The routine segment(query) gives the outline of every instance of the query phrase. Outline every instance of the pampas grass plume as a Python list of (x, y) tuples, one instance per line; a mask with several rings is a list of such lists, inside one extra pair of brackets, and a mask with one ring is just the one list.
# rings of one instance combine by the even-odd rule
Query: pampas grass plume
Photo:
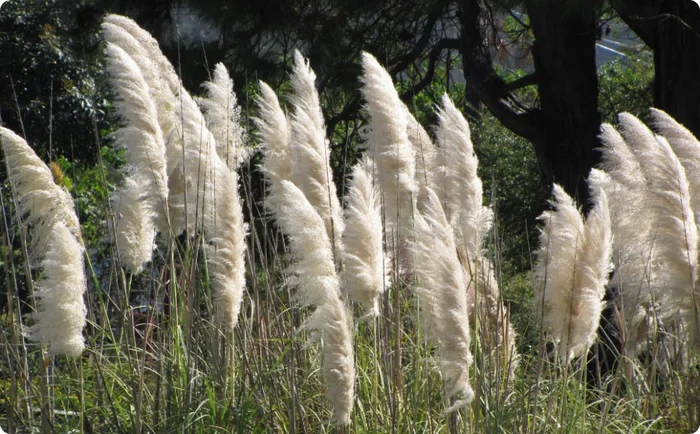
[(268, 193), (266, 197), (266, 207), (274, 213), (278, 213), (282, 205), (282, 192), (281, 181), (286, 180), (292, 180), (293, 170), (293, 164), (290, 141), (291, 137), (291, 127), (275, 93), (267, 84), (260, 81), (260, 95), (257, 101), (259, 108), (259, 116), (253, 119), (257, 127), (264, 157), (264, 170), (268, 184)]
[(213, 224), (205, 229), (206, 242), (205, 247), (208, 266), (214, 292), (217, 319), (225, 329), (231, 330), (237, 325), (245, 284), (245, 258), (247, 226), (245, 223), (238, 188), (238, 177), (235, 171), (229, 169), (223, 161), (217, 159), (215, 172), (217, 179), (214, 191), (215, 213)]
[(341, 299), (340, 283), (335, 270), (333, 251), (321, 217), (304, 195), (291, 181), (283, 180), (280, 185), (281, 190), (280, 207), (276, 212), (276, 219), (280, 228), (290, 237), (291, 252), (294, 262), (292, 270), (295, 274), (294, 283), (298, 290), (296, 296), (303, 306), (313, 306), (317, 308), (303, 327), (316, 331), (321, 338), (323, 359), (323, 371), (327, 387), (327, 397), (334, 407), (334, 420), (341, 425), (349, 423), (354, 397), (354, 379), (355, 375), (350, 318)]
[(407, 112), (395, 89), (390, 75), (371, 54), (364, 52), (362, 56), (363, 73), (361, 79), (363, 85), (362, 91), (366, 101), (366, 109), (370, 117), (368, 134), (367, 138), (369, 155), (375, 162), (383, 205), (385, 209), (385, 229), (389, 235), (390, 251), (394, 250), (393, 240), (398, 238), (399, 242), (408, 235), (412, 227), (413, 213), (415, 208), (417, 188), (415, 181), (415, 151), (409, 140), (407, 131), (408, 123)]
[(690, 190), (691, 208), (696, 212), (700, 211), (700, 142), (693, 134), (667, 114), (660, 110), (652, 108), (650, 110), (652, 118), (652, 124), (657, 131), (666, 138), (674, 152), (683, 166), (689, 182)]
[(481, 181), (477, 174), (478, 161), (474, 151), (468, 123), (446, 93), (442, 98), (442, 106), (438, 111), (438, 126), (436, 130), (436, 135), (443, 159), (444, 181), (440, 182), (445, 188), (444, 206), (449, 221), (453, 227), (458, 248), (463, 249), (471, 268), (481, 255), (482, 247), (486, 234), (490, 229), (492, 222), (493, 215), (490, 209), (482, 205), (483, 190)]
[(0, 137), (11, 182), (16, 195), (17, 211), (31, 228), (30, 256), (39, 262), (45, 273), (44, 277), (37, 285), (35, 294), (37, 298), (37, 312), (32, 315), (36, 323), (29, 329), (29, 338), (48, 344), (50, 353), (61, 355), (77, 356), (85, 349), (82, 333), (85, 324), (86, 308), (82, 298), (87, 286), (83, 264), (83, 248), (79, 224), (71, 196), (67, 191), (55, 184), (51, 171), (39, 158), (24, 140), (8, 129), (0, 127)]
[(458, 398), (445, 412), (450, 412), (468, 404), (473, 400), (474, 394), (469, 384), (469, 368), (472, 362), (472, 356), (470, 352), (470, 329), (468, 315), (466, 276), (458, 258), (453, 234), (437, 195), (428, 188), (424, 213), (417, 215), (415, 222), (415, 240), (413, 247), (417, 279), (415, 290), (421, 303), (421, 315), (429, 338), (438, 349), (438, 363), (445, 381), (447, 398)]
[(18, 213), (24, 218), (26, 224), (33, 227), (30, 245), (30, 249), (34, 258), (38, 258), (48, 250), (48, 244), (51, 238), (50, 233), (55, 222), (63, 222), (78, 241), (82, 244), (80, 226), (72, 197), (64, 188), (55, 184), (51, 170), (34, 152), (22, 138), (7, 128), (0, 127), (0, 136), (10, 179), (17, 196)]
[(381, 208), (378, 191), (373, 183), (373, 162), (369, 159), (365, 158), (353, 168), (348, 194), (345, 214), (346, 220), (345, 231), (343, 235), (343, 242), (345, 249), (343, 258), (344, 268), (341, 276), (344, 290), (351, 300), (361, 303), (365, 309), (366, 316), (373, 316), (379, 313), (378, 300), (383, 292), (388, 281), (387, 274), (390, 268), (383, 250), (383, 238)]
[(251, 148), (247, 147), (245, 131), (241, 125), (241, 109), (238, 105), (236, 96), (233, 87), (233, 81), (230, 77), (226, 68), (221, 62), (215, 66), (211, 81), (204, 82), (206, 97), (197, 99), (204, 112), (206, 122), (216, 141), (218, 154), (231, 170), (234, 170), (248, 158), (251, 152)]
[(84, 271), (83, 248), (65, 223), (58, 221), (51, 228), (49, 245), (44, 257), (40, 264), (45, 274), (42, 280), (37, 283), (35, 295), (38, 301), (39, 312), (33, 315), (36, 322), (29, 330), (29, 338), (48, 344), (49, 353), (76, 357), (81, 354), (85, 346), (82, 331), (86, 323), (87, 310), (83, 298), (87, 285)]
[[(151, 96), (149, 88), (137, 64), (123, 49), (109, 42), (106, 51), (109, 61), (110, 80), (119, 97), (117, 104), (118, 112), (127, 122), (127, 126), (117, 131), (116, 136), (119, 143), (126, 148), (127, 170), (128, 179), (125, 183), (124, 191), (118, 193), (112, 200), (121, 211), (116, 217), (116, 227), (117, 241), (121, 258), (132, 272), (140, 272), (145, 264), (150, 261), (156, 227), (163, 232), (168, 232), (168, 182), (165, 144), (159, 124), (155, 104)], [(138, 211), (126, 207), (138, 207)]]
[(337, 257), (342, 255), (342, 237), (344, 229), (344, 222), (330, 163), (330, 148), (325, 136), (326, 131), (318, 93), (315, 87), (316, 75), (299, 51), (295, 51), (293, 70), (291, 76), (292, 93), (291, 102), (294, 108), (291, 123), (294, 160), (297, 168), (293, 180), (321, 216)]
[(558, 344), (560, 358), (566, 362), (584, 355), (595, 342), (600, 316), (603, 309), (603, 298), (611, 266), (612, 236), (607, 197), (601, 185), (605, 176), (603, 172), (593, 169), (589, 178), (593, 207), (585, 223), (573, 201), (559, 185), (555, 184), (553, 190), (554, 198), (552, 211), (546, 211), (538, 218), (545, 223), (540, 233), (540, 247), (536, 253), (538, 260), (534, 275), (536, 283), (535, 292), (536, 307), (552, 340)]
[(425, 193), (428, 187), (439, 192), (436, 179), (438, 167), (438, 152), (428, 133), (410, 112), (408, 108), (404, 104), (404, 108), (408, 120), (407, 129), (408, 138), (414, 150), (416, 159), (415, 164), (416, 169), (415, 174), (418, 185), (419, 195), (418, 201), (428, 200)]
[(540, 247), (535, 253), (538, 261), (534, 271), (535, 289), (535, 301), (538, 317), (542, 318), (544, 327), (553, 341), (559, 344), (561, 358), (568, 361), (571, 354), (569, 349), (576, 345), (569, 342), (568, 337), (572, 319), (571, 312), (573, 294), (575, 290), (575, 277), (577, 261), (581, 259), (585, 237), (584, 222), (572, 199), (559, 185), (555, 184), (553, 188), (553, 210), (543, 212), (539, 219), (545, 226), (539, 230)]

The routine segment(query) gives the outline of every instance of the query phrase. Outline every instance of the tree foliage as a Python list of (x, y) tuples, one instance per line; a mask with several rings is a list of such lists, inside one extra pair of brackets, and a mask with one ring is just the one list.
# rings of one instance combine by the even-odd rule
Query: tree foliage
[(95, 78), (95, 71), (103, 68), (96, 55), (97, 45), (96, 22), (93, 10), (76, 1), (70, 6), (57, 0), (28, 0), (24, 2), (6, 2), (0, 15), (0, 78), (0, 114), (4, 125), (21, 133), (43, 158), (53, 158), (60, 154), (69, 158), (94, 162), (97, 154), (95, 143), (95, 128), (102, 128), (109, 103)]

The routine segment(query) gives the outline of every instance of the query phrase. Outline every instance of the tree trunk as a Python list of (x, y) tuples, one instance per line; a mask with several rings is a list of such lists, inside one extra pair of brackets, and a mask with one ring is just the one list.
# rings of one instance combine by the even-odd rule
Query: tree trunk
[(595, 150), (599, 145), (598, 135), (602, 119), (598, 109), (598, 80), (595, 59), (595, 46), (598, 34), (598, 23), (602, 1), (590, 1), (584, 10), (571, 10), (570, 2), (531, 0), (527, 2), (529, 16), (535, 38), (533, 53), (540, 104), (540, 125), (534, 143), (542, 170), (551, 181), (561, 184), (569, 194), (573, 195), (584, 208), (588, 208), (588, 191), (586, 179), (591, 168), (599, 162), (599, 155)]
[(700, 135), (700, 7), (691, 0), (619, 0), (613, 3), (617, 12), (630, 27), (654, 52), (655, 77), (654, 84), (654, 106), (667, 112), (693, 132), (696, 136)]
[(541, 169), (549, 181), (561, 184), (584, 208), (588, 209), (588, 192), (585, 180), (590, 170), (599, 160), (599, 155), (594, 151), (599, 145), (598, 137), (601, 119), (598, 109), (598, 84), (595, 60), (595, 45), (598, 33), (598, 22), (602, 0), (595, 0), (581, 4), (576, 11), (569, 2), (558, 0), (530, 0), (526, 3), (535, 41), (533, 49), (535, 68), (534, 79), (539, 91), (538, 106), (530, 107), (522, 103), (513, 92), (515, 83), (507, 84), (494, 71), (488, 44), (488, 12), (482, 0), (460, 0), (460, 11), (463, 67), (468, 88), (479, 96), (484, 105), (510, 130), (532, 142), (535, 148)]

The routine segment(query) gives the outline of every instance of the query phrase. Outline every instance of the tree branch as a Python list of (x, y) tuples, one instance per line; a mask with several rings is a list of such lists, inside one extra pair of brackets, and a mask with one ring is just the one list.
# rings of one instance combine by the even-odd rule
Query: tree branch
[(515, 133), (531, 141), (538, 135), (540, 116), (540, 110), (528, 106), (519, 100), (507, 83), (494, 71), (490, 52), (486, 39), (487, 32), (485, 26), (487, 17), (480, 0), (459, 0), (461, 31), (461, 39), (460, 50), (467, 87), (473, 91), (495, 117), (501, 121), (506, 127)]
[(406, 69), (412, 63), (417, 59), (426, 48), (430, 41), (433, 30), (436, 24), (442, 15), (445, 8), (451, 1), (440, 0), (439, 2), (435, 3), (434, 8), (428, 12), (426, 24), (420, 37), (413, 48), (408, 52), (401, 55), (397, 56), (389, 61), (390, 75), (394, 76)]
[(524, 87), (537, 84), (537, 75), (535, 72), (530, 74), (526, 75), (506, 84), (507, 90), (511, 92)]
[(459, 49), (459, 39), (443, 38), (434, 45), (429, 54), (428, 65), (427, 71), (421, 80), (414, 84), (411, 88), (400, 95), (400, 97), (405, 103), (431, 83), (435, 75), (435, 72), (441, 56), (442, 52), (447, 49)]

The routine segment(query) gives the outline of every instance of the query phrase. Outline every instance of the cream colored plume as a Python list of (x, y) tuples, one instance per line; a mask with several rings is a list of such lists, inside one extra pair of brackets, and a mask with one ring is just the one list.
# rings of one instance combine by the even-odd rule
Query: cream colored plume
[(586, 354), (597, 338), (597, 331), (603, 307), (603, 297), (611, 268), (612, 236), (607, 196), (600, 186), (605, 174), (594, 168), (589, 177), (593, 206), (585, 223), (573, 201), (559, 185), (554, 184), (554, 210), (545, 212), (538, 218), (545, 223), (540, 234), (540, 247), (536, 252), (538, 260), (535, 270), (535, 304), (550, 338), (559, 345), (559, 357), (566, 362)]
[[(219, 321), (227, 328), (233, 328), (236, 324), (244, 287), (245, 226), (239, 197), (236, 173), (225, 164), (217, 153), (217, 142), (195, 100), (183, 89), (173, 67), (161, 51), (155, 39), (130, 19), (116, 15), (107, 15), (102, 27), (106, 39), (124, 50), (133, 60), (141, 72), (155, 104), (158, 122), (166, 143), (165, 153), (167, 162), (160, 166), (167, 169), (172, 229), (176, 236), (187, 228), (190, 234), (196, 229), (204, 230), (208, 262)], [(208, 84), (209, 97), (204, 104), (208, 110), (209, 121), (220, 137), (229, 138), (238, 134), (235, 140), (242, 140), (245, 134), (238, 121), (233, 94), (232, 85), (224, 68), (219, 65), (215, 71), (214, 81)], [(144, 213), (139, 208), (138, 197), (134, 194), (131, 198), (123, 197), (122, 202), (131, 201), (128, 213)], [(229, 149), (231, 142), (221, 142)], [(228, 128), (233, 132), (231, 136), (226, 136)], [(147, 120), (153, 124), (151, 115)], [(223, 119), (228, 112), (230, 117)]]
[(235, 171), (229, 169), (223, 161), (217, 160), (216, 178), (214, 191), (215, 213), (211, 226), (207, 227), (205, 232), (207, 241), (205, 248), (209, 273), (212, 280), (214, 292), (214, 303), (216, 307), (217, 319), (224, 328), (231, 330), (237, 325), (245, 284), (245, 258), (247, 225), (245, 224), (241, 202), (238, 191), (238, 177)]
[(661, 110), (651, 108), (652, 124), (657, 131), (667, 139), (671, 147), (684, 168), (689, 182), (690, 190), (691, 207), (696, 213), (700, 211), (700, 141), (689, 131), (670, 116)]
[(647, 317), (648, 309), (641, 306), (649, 306), (652, 301), (650, 290), (657, 277), (657, 269), (653, 246), (652, 231), (654, 225), (649, 206), (647, 181), (637, 156), (628, 145), (618, 131), (608, 124), (601, 126), (602, 160), (600, 166), (608, 176), (590, 176), (589, 183), (595, 188), (603, 188), (609, 199), (612, 231), (615, 235), (613, 242), (613, 259), (615, 266), (613, 281), (619, 292), (618, 303), (624, 313), (626, 333), (625, 339), (628, 350), (634, 352), (642, 348), (641, 343), (646, 340), (646, 334), (643, 330), (651, 317)]
[(33, 228), (32, 234), (30, 238), (30, 250), (34, 259), (42, 256), (48, 249), (53, 225), (57, 222), (63, 222), (82, 245), (80, 227), (72, 197), (66, 190), (55, 184), (51, 171), (26, 143), (23, 139), (7, 128), (0, 127), (0, 135), (9, 177), (17, 197), (18, 214), (22, 216), (25, 223)]
[(67, 191), (55, 184), (50, 170), (26, 143), (23, 139), (8, 129), (0, 127), (0, 137), (8, 173), (16, 199), (17, 213), (31, 229), (30, 255), (44, 270), (44, 278), (37, 284), (36, 293), (39, 310), (32, 315), (36, 322), (29, 330), (29, 338), (48, 344), (50, 353), (62, 355), (78, 356), (84, 348), (82, 333), (85, 323), (86, 310), (83, 298), (86, 286), (83, 258), (84, 250), (80, 233), (80, 227), (71, 196)]
[(261, 95), (257, 100), (259, 111), (258, 117), (253, 119), (258, 129), (264, 157), (264, 165), (263, 169), (268, 183), (268, 193), (265, 200), (266, 208), (274, 213), (278, 213), (281, 206), (282, 196), (282, 180), (292, 180), (293, 170), (293, 162), (291, 146), (291, 127), (275, 93), (267, 84), (261, 81), (260, 86)]
[[(244, 288), (245, 227), (238, 191), (237, 176), (218, 155), (216, 141), (195, 101), (188, 92), (183, 89), (180, 94), (181, 105), (183, 112), (182, 135), (183, 159), (182, 172), (185, 181), (186, 195), (175, 195), (173, 209), (180, 212), (175, 216), (186, 217), (187, 227), (190, 234), (195, 228), (202, 229), (208, 244), (209, 263), (213, 272), (212, 276), (214, 296), (217, 305), (218, 321), (229, 329), (236, 325)], [(184, 222), (176, 220), (175, 229), (184, 228)]]
[(112, 25), (120, 27), (130, 34), (146, 52), (148, 58), (150, 58), (159, 75), (173, 95), (178, 95), (181, 87), (179, 78), (172, 65), (162, 52), (157, 41), (147, 31), (143, 29), (135, 22), (129, 18), (124, 16), (113, 14), (107, 14), (104, 19), (104, 23), (108, 23)]
[(170, 222), (174, 234), (178, 235), (187, 229), (191, 232), (206, 223), (201, 219), (213, 214), (211, 209), (205, 213), (202, 207), (211, 202), (212, 192), (206, 190), (213, 180), (212, 155), (216, 154), (216, 141), (206, 125), (204, 118), (195, 101), (188, 92), (183, 89), (173, 67), (161, 51), (154, 38), (130, 19), (117, 15), (108, 15), (103, 24), (103, 33), (106, 39), (124, 49), (138, 65), (151, 89), (158, 111), (158, 119), (166, 144), (170, 214)]
[(474, 274), (474, 264), (482, 257), (482, 248), (486, 234), (490, 229), (492, 222), (493, 215), (490, 209), (482, 205), (483, 190), (481, 181), (477, 174), (478, 161), (474, 151), (470, 135), (469, 124), (446, 94), (442, 97), (442, 106), (438, 111), (438, 126), (436, 130), (436, 134), (441, 153), (444, 159), (444, 175), (445, 195), (443, 204), (449, 221), (454, 230), (457, 245)]
[(656, 136), (639, 120), (628, 114), (620, 114), (621, 129), (627, 142), (639, 157), (640, 163), (648, 183), (647, 201), (649, 208), (649, 217), (654, 223), (651, 234), (655, 256), (658, 261), (658, 278), (652, 289), (656, 291), (655, 298), (659, 301), (662, 310), (659, 314), (662, 320), (674, 314), (690, 302), (693, 285), (696, 280), (698, 263), (698, 234), (694, 215), (690, 203), (690, 186), (683, 166), (665, 138)]
[(440, 191), (437, 185), (438, 155), (437, 150), (431, 139), (426, 131), (410, 112), (408, 108), (404, 105), (408, 121), (407, 130), (409, 140), (414, 150), (416, 159), (415, 163), (416, 171), (415, 171), (419, 194), (418, 202), (427, 200), (426, 193), (428, 187), (437, 192)]
[[(146, 32), (130, 19), (119, 15), (107, 15), (102, 25), (102, 33), (106, 41), (123, 49), (133, 60), (138, 66), (148, 86), (157, 111), (158, 120), (165, 142), (170, 145), (166, 147), (168, 162), (168, 171), (172, 173), (182, 160), (182, 149), (173, 143), (181, 133), (179, 91), (180, 91), (179, 80), (167, 59), (161, 52), (156, 41)], [(172, 177), (169, 181), (173, 182), (178, 178)]]
[(585, 354), (595, 342), (601, 314), (604, 306), (603, 300), (609, 275), (613, 268), (612, 263), (612, 228), (607, 195), (600, 186), (601, 180), (607, 177), (605, 173), (596, 169), (591, 169), (588, 180), (592, 207), (586, 219), (584, 227), (585, 242), (582, 250), (576, 275), (576, 291), (573, 297), (569, 342), (571, 342), (570, 357), (576, 357)]
[[(650, 108), (654, 127), (667, 139), (673, 150), (678, 157), (684, 168), (689, 182), (690, 192), (690, 205), (695, 214), (696, 225), (700, 225), (700, 179), (700, 141), (687, 129), (666, 113), (661, 110)], [(695, 293), (691, 298), (695, 304), (695, 308), (686, 309), (686, 324), (696, 336), (700, 333), (700, 287), (699, 276), (696, 275), (696, 280), (694, 286)]]
[[(109, 42), (106, 49), (109, 62), (110, 81), (118, 96), (117, 106), (118, 112), (128, 124), (116, 132), (117, 142), (126, 149), (127, 164), (125, 169), (132, 185), (126, 187), (123, 193), (118, 193), (118, 199), (112, 200), (139, 206), (139, 213), (124, 209), (124, 203), (116, 204), (123, 212), (117, 215), (116, 222), (117, 242), (126, 237), (130, 238), (130, 242), (119, 245), (119, 254), (132, 272), (140, 272), (151, 257), (150, 253), (154, 246), (154, 234), (157, 229), (165, 233), (169, 232), (168, 221), (168, 182), (164, 141), (157, 117), (156, 107), (140, 69), (131, 57), (123, 49)], [(119, 235), (120, 232), (130, 231), (135, 228), (140, 229), (127, 235)]]
[(394, 252), (398, 246), (402, 246), (412, 230), (414, 209), (416, 204), (417, 188), (415, 180), (415, 151), (409, 140), (407, 131), (408, 123), (407, 113), (394, 87), (391, 77), (372, 55), (365, 52), (362, 56), (363, 73), (361, 77), (363, 94), (366, 101), (366, 109), (370, 117), (367, 140), (369, 156), (375, 161), (385, 218), (385, 230), (387, 234), (388, 250)]
[(38, 301), (39, 312), (32, 315), (36, 322), (29, 330), (29, 338), (49, 345), (49, 353), (76, 357), (81, 354), (85, 346), (82, 331), (85, 325), (87, 312), (83, 298), (87, 285), (84, 269), (83, 248), (70, 229), (61, 221), (56, 221), (49, 231), (50, 238), (48, 248), (40, 264), (44, 271), (44, 278), (37, 283), (35, 294)]
[(204, 115), (210, 130), (216, 141), (218, 154), (231, 170), (234, 170), (248, 158), (251, 153), (252, 149), (246, 145), (246, 135), (241, 123), (241, 109), (238, 104), (231, 79), (226, 68), (221, 62), (215, 66), (211, 81), (205, 81), (206, 97), (197, 99), (204, 111)]
[(378, 192), (373, 182), (373, 162), (366, 158), (357, 163), (353, 170), (346, 201), (345, 220), (345, 231), (343, 235), (343, 242), (345, 249), (343, 259), (344, 269), (341, 275), (344, 292), (354, 301), (362, 304), (365, 310), (366, 316), (376, 316), (379, 312), (378, 301), (389, 281), (388, 275), (390, 268), (383, 250), (383, 238), (381, 208)]
[(140, 179), (128, 175), (119, 190), (114, 193), (110, 199), (116, 225), (114, 233), (120, 260), (125, 267), (134, 274), (143, 270), (145, 264), (151, 261), (155, 243), (156, 230), (149, 216), (151, 212), (142, 191)]
[(536, 252), (537, 262), (533, 276), (535, 281), (534, 294), (538, 318), (543, 319), (543, 325), (552, 340), (559, 345), (559, 355), (567, 362), (572, 355), (570, 348), (579, 347), (579, 342), (569, 340), (570, 331), (574, 325), (572, 316), (574, 305), (577, 265), (582, 256), (585, 239), (584, 222), (572, 199), (559, 185), (555, 184), (553, 188), (554, 199), (551, 203), (554, 209), (543, 213), (539, 218), (545, 225), (540, 230), (540, 247)]
[(471, 403), (475, 395), (469, 384), (469, 368), (472, 362), (472, 356), (470, 352), (470, 328), (468, 316), (467, 278), (457, 255), (455, 242), (453, 234), (437, 196), (432, 190), (428, 188), (424, 214), (415, 216), (415, 241), (413, 245), (417, 283), (415, 289), (421, 304), (421, 314), (428, 337), (438, 349), (438, 363), (445, 382), (447, 398), (455, 398), (455, 402), (445, 412), (451, 412)]
[(289, 236), (293, 261), (294, 283), (298, 289), (296, 297), (303, 306), (312, 306), (316, 308), (304, 327), (317, 332), (321, 339), (323, 359), (323, 371), (327, 387), (327, 397), (334, 407), (334, 420), (341, 425), (349, 423), (354, 397), (354, 381), (355, 373), (352, 342), (351, 316), (346, 310), (341, 297), (339, 280), (335, 270), (334, 254), (321, 217), (304, 195), (301, 190), (290, 181), (282, 180), (280, 184), (281, 194), (278, 209), (274, 210), (277, 222), (282, 231)]
[(338, 198), (330, 160), (330, 151), (318, 93), (315, 87), (316, 75), (299, 52), (294, 52), (294, 67), (291, 75), (292, 95), (290, 99), (293, 107), (293, 112), (291, 120), (293, 153), (296, 169), (293, 180), (321, 216), (338, 260), (342, 254), (342, 236), (344, 228), (342, 209)]

